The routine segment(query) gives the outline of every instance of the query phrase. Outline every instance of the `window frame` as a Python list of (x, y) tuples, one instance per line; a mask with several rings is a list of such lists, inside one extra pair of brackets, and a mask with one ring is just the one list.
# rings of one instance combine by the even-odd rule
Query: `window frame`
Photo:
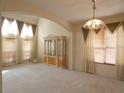
[[(17, 38), (16, 37), (5, 37), (3, 36), (4, 39), (2, 40), (2, 42), (12, 42), (12, 40), (14, 40), (14, 42), (16, 42), (15, 44), (17, 44)], [(17, 50), (14, 51), (11, 51), (14, 54), (15, 57), (12, 57), (13, 58), (13, 61), (10, 62), (10, 61), (6, 61), (4, 60), (5, 62), (3, 64), (13, 63), (17, 61)], [(3, 53), (3, 57), (6, 57), (6, 53), (9, 56), (10, 54), (9, 53), (10, 51), (7, 51), (6, 50), (4, 51), (3, 49), (2, 53)], [(8, 60), (11, 58), (7, 57), (6, 60), (8, 59)], [(3, 40), (5, 40), (3, 41)], [(11, 41), (10, 40), (11, 40)], [(17, 46), (17, 45), (16, 45)], [(4, 59), (5, 59), (5, 58)]]
[[(103, 49), (105, 53), (104, 56), (104, 61), (102, 62), (95, 61), (95, 63), (100, 64), (110, 65), (115, 66), (115, 64), (108, 63), (105, 61), (106, 57), (106, 49), (109, 48), (117, 48), (115, 47), (102, 47), (104, 48), (100, 47), (98, 48), (94, 47), (94, 51), (96, 49)], [(95, 58), (95, 55), (94, 56)]]

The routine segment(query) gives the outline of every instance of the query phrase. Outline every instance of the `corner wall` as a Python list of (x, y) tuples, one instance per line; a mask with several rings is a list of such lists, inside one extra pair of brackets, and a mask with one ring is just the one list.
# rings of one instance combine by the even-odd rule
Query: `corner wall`
[(44, 60), (44, 37), (48, 36), (49, 35), (65, 36), (66, 36), (67, 40), (67, 64), (68, 68), (72, 69), (71, 68), (72, 60), (72, 32), (67, 31), (67, 30), (58, 24), (55, 23), (49, 20), (42, 18), (39, 20), (38, 27), (38, 58), (41, 59), (41, 62), (45, 61)]

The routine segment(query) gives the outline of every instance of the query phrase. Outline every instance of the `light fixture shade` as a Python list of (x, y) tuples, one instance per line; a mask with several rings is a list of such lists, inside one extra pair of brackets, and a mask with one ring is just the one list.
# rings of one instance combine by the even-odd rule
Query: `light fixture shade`
[(92, 19), (88, 21), (84, 24), (84, 26), (83, 27), (90, 30), (99, 30), (105, 27), (106, 26), (103, 21), (102, 21), (98, 19)]

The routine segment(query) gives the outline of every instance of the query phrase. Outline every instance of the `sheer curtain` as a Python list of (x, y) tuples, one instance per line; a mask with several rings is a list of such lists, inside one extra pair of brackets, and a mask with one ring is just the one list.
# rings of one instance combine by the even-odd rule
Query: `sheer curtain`
[(23, 50), (22, 45), (23, 47), (23, 41), (20, 35), (18, 35), (18, 51), (17, 49), (18, 53), (18, 62), (19, 64), (23, 63)]
[(94, 53), (93, 41), (93, 37), (94, 31), (90, 31), (83, 29), (82, 33), (83, 35), (83, 68), (84, 72), (91, 73), (95, 73), (96, 67), (95, 66)]
[(37, 27), (33, 25), (32, 24), (33, 33), (32, 46), (31, 54), (32, 56), (32, 62), (37, 62), (38, 61), (37, 58), (37, 39), (38, 41), (37, 36), (38, 33), (37, 32)]
[[(0, 16), (0, 71), (2, 71), (2, 32), (1, 34), (2, 30), (1, 32), (2, 28), (1, 30), (2, 27), (3, 19), (1, 15)], [(0, 73), (0, 86), (2, 83), (2, 73)], [(2, 87), (0, 87), (0, 93), (2, 93)]]
[(124, 80), (124, 23), (120, 23), (120, 24), (117, 30), (117, 57), (116, 59), (117, 61), (116, 60), (117, 64), (116, 62), (117, 75), (120, 80)]

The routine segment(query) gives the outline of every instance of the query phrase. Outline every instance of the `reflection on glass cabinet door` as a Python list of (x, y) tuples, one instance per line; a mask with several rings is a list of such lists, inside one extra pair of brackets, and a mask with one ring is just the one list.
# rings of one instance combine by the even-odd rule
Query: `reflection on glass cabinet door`
[(45, 39), (44, 42), (44, 59), (45, 63), (55, 65), (58, 67), (63, 67), (64, 68), (66, 64), (65, 65), (66, 59), (66, 53), (65, 55), (66, 51), (66, 50), (65, 46), (66, 48), (65, 40), (66, 38), (63, 36), (50, 36), (43, 38)]

